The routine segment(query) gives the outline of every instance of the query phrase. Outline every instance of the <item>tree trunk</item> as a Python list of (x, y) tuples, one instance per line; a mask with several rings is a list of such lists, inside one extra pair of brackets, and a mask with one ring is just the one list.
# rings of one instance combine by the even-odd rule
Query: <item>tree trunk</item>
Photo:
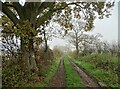
[(44, 29), (44, 34), (45, 46), (45, 54), (47, 52), (48, 48), (46, 35), (45, 30)]
[(29, 51), (27, 46), (28, 45), (24, 43), (24, 39), (22, 37), (21, 39), (21, 51), (22, 51), (21, 55), (22, 53), (21, 58), (21, 66), (23, 70), (27, 70), (30, 74), (30, 69), (29, 56)]
[(78, 43), (79, 45), (78, 38), (78, 33), (76, 33), (76, 56), (78, 57), (79, 52), (79, 48), (77, 47), (79, 46)]
[(30, 74), (32, 69), (32, 72), (36, 72), (37, 71), (37, 67), (34, 54), (34, 52), (33, 48), (34, 50), (33, 45), (33, 39), (30, 39), (28, 43), (29, 44), (26, 44), (22, 41), (25, 39), (21, 39), (21, 45), (22, 55), (21, 59), (22, 57), (22, 69), (25, 70), (26, 69)]
[(78, 44), (76, 44), (76, 54), (78, 57), (79, 51)]
[(36, 72), (37, 71), (37, 67), (35, 59), (34, 49), (33, 44), (33, 39), (30, 39), (29, 42), (28, 46), (29, 44), (29, 58), (30, 66), (33, 72)]

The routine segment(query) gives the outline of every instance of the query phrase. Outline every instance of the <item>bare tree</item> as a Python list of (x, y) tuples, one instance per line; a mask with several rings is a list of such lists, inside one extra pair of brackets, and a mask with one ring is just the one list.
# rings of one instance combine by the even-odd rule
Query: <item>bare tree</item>
[(88, 53), (93, 53), (94, 52), (101, 53), (102, 49), (102, 47), (101, 43), (102, 45), (100, 37), (101, 38), (102, 37), (101, 34), (91, 35), (87, 34), (83, 33), (85, 34), (82, 34), (81, 39), (81, 44), (79, 46), (81, 50), (81, 53), (82, 51), (84, 55)]
[(82, 38), (81, 38), (83, 34), (84, 22), (81, 21), (77, 19), (74, 19), (73, 22), (73, 24), (71, 32), (68, 33), (68, 37), (70, 37), (69, 42), (73, 45), (75, 46), (76, 50), (76, 54), (78, 57), (79, 51), (79, 46), (81, 42)]
[(102, 53), (102, 47), (103, 49), (102, 45), (103, 47), (102, 43), (103, 44), (101, 40), (102, 36), (100, 33), (95, 34), (97, 35), (91, 35), (91, 39), (92, 43), (93, 44), (95, 49), (97, 53)]

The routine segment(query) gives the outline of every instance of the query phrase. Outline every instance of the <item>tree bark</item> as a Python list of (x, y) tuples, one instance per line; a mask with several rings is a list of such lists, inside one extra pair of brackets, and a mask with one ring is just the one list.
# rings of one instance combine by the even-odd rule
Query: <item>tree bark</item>
[(37, 71), (37, 67), (35, 59), (34, 49), (33, 44), (33, 39), (29, 39), (29, 45), (28, 43), (29, 47), (29, 58), (30, 66), (34, 73), (35, 72)]
[(28, 43), (29, 44), (25, 44), (23, 41), (25, 39), (21, 39), (21, 45), (22, 55), (21, 59), (22, 57), (22, 64), (23, 70), (26, 69), (27, 69), (27, 70), (30, 74), (32, 69), (32, 72), (36, 72), (37, 71), (37, 67), (34, 54), (33, 40), (34, 39), (30, 39)]
[(21, 51), (22, 51), (21, 55), (22, 53), (21, 58), (21, 66), (23, 70), (27, 70), (30, 74), (30, 69), (29, 56), (29, 51), (27, 45), (28, 44), (24, 44), (24, 40), (25, 39), (21, 38)]
[(79, 50), (79, 46), (78, 37), (78, 33), (76, 33), (76, 54), (78, 58)]
[(44, 31), (44, 35), (45, 47), (45, 54), (47, 52), (48, 48), (46, 35), (45, 30)]
[(76, 54), (78, 57), (79, 51), (78, 44), (76, 44)]

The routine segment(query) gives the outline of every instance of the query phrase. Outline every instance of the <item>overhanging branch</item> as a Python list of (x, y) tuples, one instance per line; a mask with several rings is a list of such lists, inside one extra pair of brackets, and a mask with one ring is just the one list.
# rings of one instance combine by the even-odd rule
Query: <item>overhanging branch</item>
[(14, 13), (3, 3), (2, 4), (2, 12), (8, 16), (14, 24), (14, 25), (21, 24), (20, 22)]

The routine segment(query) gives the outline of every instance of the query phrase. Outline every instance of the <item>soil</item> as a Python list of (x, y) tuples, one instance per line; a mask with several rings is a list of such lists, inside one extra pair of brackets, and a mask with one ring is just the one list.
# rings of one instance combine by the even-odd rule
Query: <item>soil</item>
[[(55, 75), (51, 80), (49, 84), (49, 88), (50, 87), (55, 87), (55, 89), (61, 87), (63, 88), (61, 89), (65, 88), (66, 83), (65, 82), (65, 77), (64, 66), (64, 62), (65, 61), (61, 60), (57, 71)], [(52, 89), (53, 89), (54, 88), (52, 88)]]

